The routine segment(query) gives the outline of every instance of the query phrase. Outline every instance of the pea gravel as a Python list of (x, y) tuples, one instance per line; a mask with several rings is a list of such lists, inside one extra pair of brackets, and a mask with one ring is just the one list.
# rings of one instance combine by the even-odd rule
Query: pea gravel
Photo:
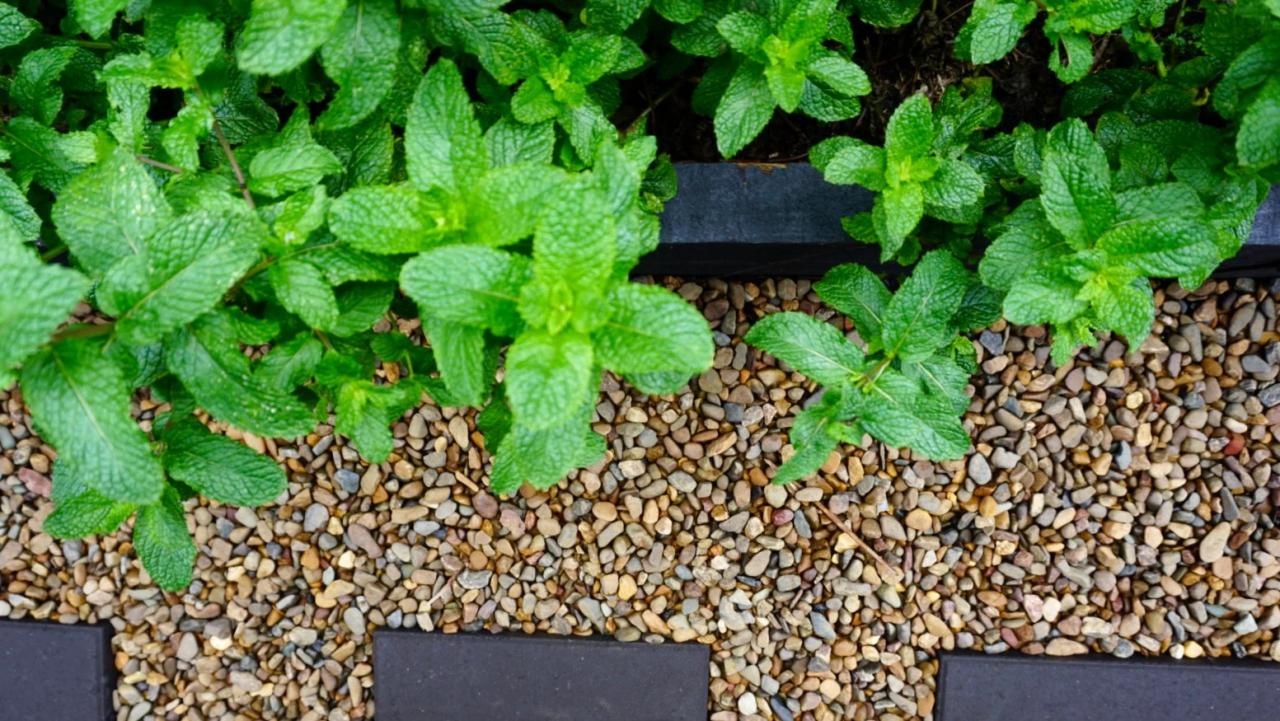
[[(115, 627), (118, 719), (367, 719), (375, 717), (370, 633), (377, 627), (611, 635), (627, 641), (689, 641), (712, 646), (710, 709), (712, 720), (931, 719), (935, 706), (936, 653), (947, 648), (1066, 655), (1280, 658), (1279, 474), (1280, 342), (1275, 315), (1280, 286), (1247, 280), (1212, 282), (1191, 295), (1175, 286), (1156, 288), (1156, 329), (1134, 354), (1112, 339), (1060, 369), (1050, 366), (1044, 329), (995, 326), (974, 336), (982, 365), (967, 418), (976, 445), (965, 460), (934, 464), (877, 444), (831, 456), (819, 477), (783, 488), (767, 484), (771, 470), (790, 452), (785, 432), (814, 387), (740, 341), (752, 320), (779, 308), (833, 316), (815, 300), (808, 281), (783, 280), (758, 283), (668, 283), (700, 306), (716, 332), (715, 366), (675, 397), (649, 398), (607, 378), (595, 426), (608, 434), (610, 457), (550, 491), (501, 500), (486, 493), (486, 461), (472, 415), (424, 404), (395, 425), (396, 450), (390, 462), (370, 467), (326, 427), (292, 445), (244, 438), (288, 466), (291, 486), (274, 505), (254, 509), (188, 501), (189, 520), (201, 552), (194, 582), (185, 594), (162, 594), (145, 579), (124, 530), (108, 537), (59, 542), (43, 534), (52, 451), (33, 435), (17, 391), (0, 393), (0, 617), (109, 622)], [(880, 567), (820, 506), (864, 540), (887, 564)], [(143, 399), (137, 410), (145, 424), (156, 408)]]

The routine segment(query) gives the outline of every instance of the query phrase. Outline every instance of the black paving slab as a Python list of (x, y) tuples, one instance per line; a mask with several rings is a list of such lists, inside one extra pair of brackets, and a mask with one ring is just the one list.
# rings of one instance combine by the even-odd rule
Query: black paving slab
[(590, 638), (476, 634), (444, 634), (409, 631), (378, 631), (374, 633), (374, 694), (377, 721), (707, 721), (709, 648), (703, 645), (626, 643)]
[[(827, 184), (819, 172), (804, 162), (779, 165), (719, 163), (677, 163), (679, 191), (664, 209), (660, 247), (641, 261), (636, 274), (736, 277), (789, 276), (818, 277), (833, 265), (850, 261), (873, 265), (878, 262), (879, 247), (859, 243), (846, 236), (839, 219), (870, 208), (875, 196), (864, 188)], [(1250, 240), (1237, 256), (1223, 265), (1218, 276), (1244, 275), (1271, 276), (1280, 272), (1280, 188), (1274, 188), (1257, 216)]]
[(0, 721), (107, 721), (115, 717), (112, 705), (114, 678), (110, 649), (111, 627), (104, 625), (66, 625), (50, 622), (0, 620)]
[(1220, 662), (1129, 659), (1121, 660), (1105, 656), (1057, 658), (1020, 655), (942, 654), (939, 676), (936, 721), (1256, 721), (1280, 719), (1280, 665), (1246, 662)]

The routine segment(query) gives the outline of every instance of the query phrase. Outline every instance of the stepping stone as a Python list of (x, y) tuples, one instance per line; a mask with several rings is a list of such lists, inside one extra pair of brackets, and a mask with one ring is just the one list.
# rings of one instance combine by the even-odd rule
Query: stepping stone
[(115, 718), (112, 702), (114, 678), (110, 645), (112, 629), (106, 625), (67, 625), (50, 622), (0, 620), (0, 719), (28, 721), (108, 721)]
[(1081, 721), (1091, 719), (1123, 721), (1222, 721), (1275, 718), (1280, 708), (1280, 666), (1243, 662), (1216, 662), (1098, 658), (1090, 657), (1055, 658), (1015, 655), (942, 654), (939, 676), (937, 721)]
[(374, 636), (374, 694), (377, 721), (597, 721), (707, 721), (709, 648), (704, 645), (627, 643), (592, 638), (475, 634), (446, 634), (405, 631), (375, 631)]

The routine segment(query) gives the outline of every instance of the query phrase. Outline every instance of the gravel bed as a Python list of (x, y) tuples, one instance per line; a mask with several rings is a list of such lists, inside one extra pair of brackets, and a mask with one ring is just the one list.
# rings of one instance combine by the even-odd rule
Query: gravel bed
[[(49, 504), (50, 450), (32, 435), (18, 394), (0, 391), (0, 617), (111, 622), (115, 628), (118, 719), (373, 719), (371, 632), (376, 627), (610, 635), (628, 641), (693, 641), (712, 646), (711, 720), (931, 719), (935, 704), (936, 652), (949, 648), (1064, 655), (1280, 658), (1280, 539), (1275, 514), (1280, 505), (1280, 343), (1275, 316), (1280, 284), (1221, 280), (1189, 294), (1175, 286), (1156, 288), (1157, 328), (1135, 354), (1112, 340), (1061, 369), (1050, 366), (1043, 328), (992, 327), (975, 337), (982, 365), (967, 418), (975, 450), (966, 460), (933, 464), (876, 444), (832, 456), (818, 477), (786, 488), (768, 485), (769, 472), (790, 452), (785, 435), (796, 411), (813, 397), (813, 386), (740, 341), (750, 322), (778, 306), (830, 316), (804, 282), (671, 284), (701, 307), (716, 331), (716, 365), (676, 397), (649, 398), (609, 379), (595, 426), (609, 434), (610, 457), (549, 492), (498, 500), (485, 492), (486, 463), (472, 415), (423, 405), (397, 423), (392, 461), (371, 467), (324, 428), (291, 446), (247, 438), (288, 465), (291, 486), (275, 505), (256, 509), (187, 502), (200, 554), (195, 581), (186, 594), (164, 594), (145, 580), (125, 530), (108, 537), (61, 543), (39, 532)], [(894, 570), (886, 574), (822, 509), (823, 505), (876, 550)]]

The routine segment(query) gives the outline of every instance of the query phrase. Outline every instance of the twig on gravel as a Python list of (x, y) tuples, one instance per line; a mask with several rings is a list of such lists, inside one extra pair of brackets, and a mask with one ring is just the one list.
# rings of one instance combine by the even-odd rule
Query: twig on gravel
[(903, 572), (899, 569), (890, 565), (885, 559), (876, 552), (852, 530), (850, 526), (840, 518), (825, 505), (821, 504), (816, 504), (819, 509), (826, 515), (839, 530), (849, 536), (857, 546), (874, 560), (880, 568), (882, 580), (895, 584), (903, 578)]

